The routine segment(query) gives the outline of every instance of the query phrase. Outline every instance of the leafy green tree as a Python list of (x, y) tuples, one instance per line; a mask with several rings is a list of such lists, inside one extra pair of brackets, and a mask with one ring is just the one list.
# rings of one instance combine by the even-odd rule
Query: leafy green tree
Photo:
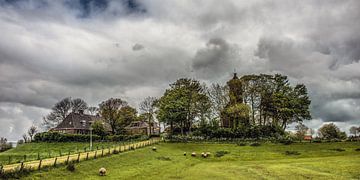
[(138, 120), (137, 113), (136, 109), (128, 105), (121, 107), (119, 111), (118, 112), (119, 118), (116, 124), (117, 125), (116, 129), (117, 127), (117, 133), (124, 132), (124, 128), (128, 125), (133, 121), (134, 121)]
[(121, 114), (120, 111), (120, 109), (126, 106), (127, 106), (127, 102), (122, 100), (118, 98), (111, 98), (107, 100), (102, 102), (99, 106), (100, 108), (100, 112), (101, 116), (105, 121), (105, 122), (109, 123), (111, 128), (112, 134), (116, 134), (116, 130), (118, 129)]
[(191, 128), (194, 123), (196, 119), (201, 119), (205, 114), (210, 107), (209, 105), (209, 99), (206, 95), (205, 89), (198, 81), (186, 78), (182, 78), (177, 80), (176, 82), (170, 85), (170, 89), (167, 89), (163, 96), (159, 100), (157, 105), (159, 109), (157, 116), (159, 120), (166, 123), (170, 125), (171, 133), (175, 124), (181, 128), (181, 134), (184, 134), (185, 129), (186, 130), (191, 133)]
[(99, 121), (95, 121), (92, 125), (93, 130), (92, 130), (94, 134), (98, 135), (102, 137), (104, 137), (106, 135), (106, 131), (104, 126), (104, 122), (97, 120)]
[(339, 128), (333, 123), (328, 123), (330, 124), (325, 124), (318, 130), (322, 138), (327, 139), (339, 139), (341, 138), (341, 134), (340, 134), (341, 132)]

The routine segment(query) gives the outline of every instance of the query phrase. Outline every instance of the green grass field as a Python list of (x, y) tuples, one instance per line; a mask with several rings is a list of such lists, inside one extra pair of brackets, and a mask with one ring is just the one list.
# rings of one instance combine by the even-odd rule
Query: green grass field
[[(263, 144), (257, 147), (247, 146), (240, 146), (232, 144), (200, 144), (164, 143), (157, 145), (157, 152), (152, 151), (150, 147), (93, 160), (77, 163), (75, 172), (68, 172), (64, 166), (32, 173), (24, 179), (360, 179), (360, 151), (355, 151), (355, 149), (360, 148), (360, 143), (350, 143), (340, 142), (338, 143), (324, 143), (314, 144), (306, 143), (299, 143), (290, 145), (272, 144)], [(103, 177), (98, 176), (98, 169), (104, 166), (107, 170), (107, 175)], [(215, 157), (216, 151), (228, 151), (229, 153), (221, 157)], [(208, 158), (199, 157), (201, 152), (211, 152), (211, 156)], [(301, 154), (295, 155), (286, 155), (286, 151), (296, 151)], [(191, 157), (190, 153), (194, 151), (198, 153), (197, 157)], [(187, 151), (187, 156), (182, 155)]]
[[(0, 152), (0, 164), (9, 164), (9, 156), (11, 156), (11, 163), (18, 162), (24, 160), (24, 155), (26, 155), (26, 161), (33, 160), (37, 160), (39, 152), (41, 158), (45, 158), (59, 156), (61, 151), (62, 155), (70, 153), (72, 154), (78, 152), (78, 151), (83, 152), (85, 147), (89, 151), (89, 143), (75, 142), (67, 142), (65, 143), (30, 143), (22, 144), (14, 148), (4, 152)], [(94, 148), (108, 147), (116, 144), (112, 142), (105, 142), (101, 143), (96, 141), (93, 145)]]

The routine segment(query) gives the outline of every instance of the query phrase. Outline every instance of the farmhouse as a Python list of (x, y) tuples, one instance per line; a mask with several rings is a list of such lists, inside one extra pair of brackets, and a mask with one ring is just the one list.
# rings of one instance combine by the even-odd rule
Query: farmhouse
[(96, 121), (102, 121), (106, 130), (110, 132), (110, 126), (102, 120), (100, 116), (98, 115), (95, 116), (93, 115), (84, 114), (81, 110), (79, 113), (72, 112), (56, 127), (50, 130), (50, 131), (57, 132), (72, 134), (89, 134), (91, 125), (92, 124)]
[[(137, 134), (150, 135), (150, 128), (149, 123), (148, 123), (144, 121), (134, 121), (129, 124), (131, 125), (126, 126), (125, 129), (128, 134)], [(155, 123), (153, 123), (151, 129), (151, 134), (159, 134), (159, 126)]]

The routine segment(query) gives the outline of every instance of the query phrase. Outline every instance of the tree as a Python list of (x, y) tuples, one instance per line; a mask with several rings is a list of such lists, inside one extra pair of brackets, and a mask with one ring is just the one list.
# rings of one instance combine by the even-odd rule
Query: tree
[(23, 139), (26, 144), (28, 141), (27, 133), (26, 135), (25, 132), (22, 136)]
[(96, 121), (91, 125), (93, 129), (94, 130), (92, 130), (94, 134), (98, 135), (102, 137), (104, 137), (106, 135), (106, 131), (104, 125), (105, 124), (101, 121)]
[(177, 80), (176, 82), (170, 85), (170, 89), (167, 89), (163, 96), (159, 100), (158, 106), (159, 110), (157, 117), (161, 122), (164, 122), (170, 125), (171, 132), (172, 134), (174, 125), (180, 127), (181, 133), (183, 135), (185, 131), (191, 132), (191, 128), (197, 119), (201, 119), (201, 113), (204, 112), (204, 107), (199, 106), (200, 103), (207, 103), (209, 100), (206, 94), (204, 87), (198, 81), (191, 79), (186, 78), (182, 78)]
[(127, 102), (122, 100), (118, 98), (111, 98), (107, 100), (102, 102), (99, 106), (100, 108), (100, 113), (105, 122), (109, 123), (111, 128), (112, 134), (115, 134), (117, 129), (120, 117), (120, 113), (119, 112), (121, 108), (127, 106)]
[(330, 139), (339, 139), (341, 135), (340, 133), (341, 133), (340, 129), (333, 123), (328, 123), (330, 124), (325, 124), (318, 130), (320, 134), (323, 137), (321, 138)]
[(144, 114), (146, 119), (148, 120), (149, 128), (149, 133), (151, 136), (153, 129), (153, 123), (155, 110), (155, 106), (157, 99), (154, 97), (149, 97), (151, 96), (147, 97), (140, 103), (139, 107), (140, 111)]
[(349, 130), (350, 132), (350, 133), (354, 135), (356, 137), (357, 136), (357, 132), (359, 132), (360, 128), (360, 127), (352, 126), (352, 128), (351, 126)]
[(43, 126), (48, 129), (56, 126), (61, 122), (68, 116), (70, 112), (78, 113), (87, 109), (87, 105), (85, 101), (79, 98), (73, 99), (73, 101), (71, 97), (66, 97), (60, 101), (55, 104), (51, 109), (51, 111), (47, 116), (43, 117)]
[(95, 107), (88, 107), (87, 110), (90, 115), (97, 115), (99, 112), (99, 108)]
[(128, 125), (133, 121), (135, 121), (139, 118), (137, 118), (137, 113), (136, 109), (128, 105), (121, 107), (119, 111), (118, 110), (119, 117), (117, 122), (116, 131), (119, 133), (124, 132), (124, 128)]
[[(221, 113), (229, 102), (229, 90), (228, 86), (222, 86), (218, 84), (212, 84), (208, 90), (207, 89), (207, 94), (211, 103), (211, 107), (212, 115), (214, 120), (219, 120), (221, 115)], [(221, 126), (223, 126), (222, 123)]]
[(38, 131), (36, 126), (32, 125), (29, 129), (28, 132), (27, 132), (30, 138), (30, 141), (32, 141), (34, 136)]
[(303, 140), (306, 134), (309, 129), (307, 126), (302, 123), (297, 123), (299, 124), (295, 126), (296, 131), (296, 135), (297, 137), (300, 141)]
[(71, 108), (72, 112), (77, 113), (84, 112), (88, 107), (87, 103), (83, 100), (79, 98), (75, 98), (77, 99), (72, 99), (71, 102)]

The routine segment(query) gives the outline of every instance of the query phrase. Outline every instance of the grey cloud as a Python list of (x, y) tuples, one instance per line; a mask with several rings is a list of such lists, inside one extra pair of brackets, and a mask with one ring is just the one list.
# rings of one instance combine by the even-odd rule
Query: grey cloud
[(137, 51), (141, 50), (145, 48), (143, 45), (139, 44), (135, 44), (132, 48), (133, 51)]
[(219, 38), (213, 38), (206, 43), (206, 47), (197, 51), (195, 56), (193, 60), (192, 67), (197, 73), (200, 78), (210, 79), (216, 77), (220, 75), (224, 75), (224, 72), (231, 72), (234, 67), (235, 62), (240, 60), (239, 49), (236, 45), (230, 44), (223, 39)]

